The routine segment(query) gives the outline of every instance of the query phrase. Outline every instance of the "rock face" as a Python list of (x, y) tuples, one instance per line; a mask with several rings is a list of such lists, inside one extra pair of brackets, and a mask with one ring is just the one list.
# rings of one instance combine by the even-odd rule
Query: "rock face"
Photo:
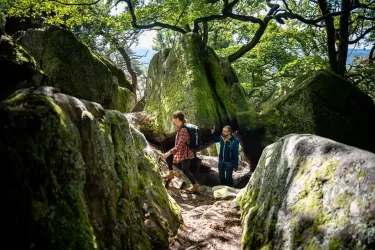
[(130, 91), (131, 87), (130, 83), (126, 79), (124, 73), (107, 60), (98, 55), (81, 42), (69, 31), (52, 26), (41, 29), (31, 29), (13, 34), (13, 36), (31, 56), (33, 56), (40, 67), (50, 78), (49, 85), (59, 88), (61, 92), (82, 99), (97, 102), (107, 109), (115, 109), (124, 112), (130, 112), (133, 108), (135, 104), (134, 94)]
[(40, 69), (32, 57), (20, 46), (15, 43), (11, 37), (5, 35), (1, 35), (0, 40), (0, 74), (1, 78), (0, 91), (0, 101), (16, 90), (32, 86), (39, 86), (47, 84), (48, 78)]
[(282, 136), (293, 133), (305, 133), (314, 134), (363, 149), (375, 152), (375, 105), (367, 95), (342, 78), (328, 71), (320, 71), (309, 73), (297, 80), (299, 82), (291, 92), (282, 98), (267, 106), (262, 112), (262, 118), (266, 132), (264, 140), (265, 145), (272, 143)]
[(166, 249), (168, 245), (168, 237), (177, 232), (181, 219), (180, 208), (167, 193), (162, 183), (162, 179), (153, 153), (143, 135), (130, 126), (123, 114), (117, 111), (103, 109), (99, 104), (77, 99), (57, 92), (52, 87), (41, 87), (17, 91), (0, 104), (0, 159), (7, 164), (2, 173), (6, 193), (5, 204), (5, 225), (8, 234), (2, 244), (9, 244), (18, 249), (154, 249)]
[(187, 33), (170, 49), (163, 50), (154, 55), (150, 63), (147, 82), (147, 87), (145, 93), (145, 110), (157, 119), (156, 125), (168, 136), (172, 134), (175, 130), (171, 118), (171, 114), (177, 110), (182, 110), (185, 114), (188, 121), (197, 125), (202, 129), (208, 131), (214, 124), (219, 130), (224, 125), (230, 124), (235, 128), (239, 128), (245, 131), (251, 129), (256, 128), (258, 125), (255, 112), (251, 106), (246, 100), (243, 88), (237, 83), (237, 79), (230, 65), (219, 59), (216, 55), (213, 50), (203, 44), (200, 37), (193, 33)]
[(317, 136), (305, 134), (300, 136), (295, 134), (286, 136), (265, 148), (259, 163), (249, 183), (238, 195), (237, 200), (242, 209), (243, 227), (242, 243), (244, 249), (374, 249), (375, 245), (375, 155), (371, 153), (327, 139)]

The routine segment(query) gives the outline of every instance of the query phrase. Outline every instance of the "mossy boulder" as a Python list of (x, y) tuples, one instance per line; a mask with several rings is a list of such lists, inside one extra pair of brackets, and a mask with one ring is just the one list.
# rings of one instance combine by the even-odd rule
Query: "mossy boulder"
[(242, 210), (242, 221), (243, 225), (242, 244), (242, 249), (374, 249), (375, 245), (375, 154), (321, 137), (307, 134), (291, 134), (266, 147), (256, 169), (247, 186), (241, 190), (236, 199)]
[(142, 112), (134, 112), (125, 114), (125, 115), (129, 122), (131, 124), (145, 136), (147, 140), (153, 144), (160, 145), (164, 144), (163, 143), (166, 139), (166, 135), (160, 129), (156, 124), (157, 120), (148, 113), (144, 111)]
[(375, 152), (375, 106), (372, 100), (364, 93), (344, 79), (329, 71), (322, 70), (314, 72), (311, 72), (299, 78), (293, 90), (288, 94), (267, 105), (262, 112), (262, 119), (264, 123), (266, 133), (264, 140), (265, 145), (272, 143), (282, 136), (292, 133), (308, 133), (318, 135), (374, 152)]
[(32, 57), (20, 46), (10, 37), (6, 35), (1, 35), (0, 40), (0, 74), (1, 78), (0, 91), (0, 100), (4, 99), (10, 94), (16, 90), (32, 86), (39, 86), (47, 84), (48, 78), (41, 70)]
[(106, 59), (97, 54), (76, 38), (72, 32), (53, 26), (49, 26), (41, 29), (30, 29), (18, 32), (13, 35), (28, 53), (33, 56), (40, 67), (50, 78), (49, 85), (59, 88), (61, 92), (82, 99), (97, 102), (107, 109), (115, 109), (124, 112), (130, 112), (135, 104), (135, 100), (134, 96), (131, 92), (131, 85), (126, 79), (123, 72)]
[(179, 205), (166, 193), (157, 163), (157, 156), (150, 148), (144, 136), (130, 125), (124, 115), (118, 111), (104, 109), (99, 104), (78, 99), (58, 92), (52, 86), (18, 90), (0, 104), (0, 157), (5, 165), (2, 174), (6, 195), (3, 199), (4, 207), (6, 234), (3, 244), (19, 249), (149, 249), (168, 249), (168, 238), (177, 232), (182, 219)]
[(230, 124), (235, 128), (245, 130), (257, 127), (257, 121), (250, 120), (257, 116), (250, 103), (247, 103), (242, 87), (237, 83), (237, 79), (229, 64), (222, 59), (219, 59), (212, 49), (204, 45), (200, 37), (194, 33), (187, 33), (181, 37), (172, 48), (163, 50), (155, 54), (150, 63), (145, 94), (145, 110), (157, 119), (156, 125), (168, 135), (171, 135), (175, 129), (171, 120), (171, 114), (177, 110), (182, 110), (185, 114), (188, 121), (197, 125), (202, 129), (209, 130), (214, 124), (218, 128), (224, 125)]
[(232, 187), (225, 186), (219, 185), (221, 186), (214, 186), (212, 189), (214, 198), (217, 199), (231, 199), (236, 198), (240, 190)]

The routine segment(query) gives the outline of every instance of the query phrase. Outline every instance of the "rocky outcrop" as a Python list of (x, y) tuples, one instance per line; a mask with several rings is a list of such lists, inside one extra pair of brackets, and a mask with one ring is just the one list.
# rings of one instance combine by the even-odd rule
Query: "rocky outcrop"
[(3, 223), (7, 230), (3, 243), (19, 249), (166, 249), (168, 245), (168, 238), (176, 233), (181, 221), (180, 208), (167, 193), (163, 185), (156, 158), (143, 135), (131, 126), (123, 114), (118, 111), (104, 109), (98, 104), (78, 99), (58, 92), (49, 86), (40, 88), (24, 89), (14, 93), (0, 104), (0, 159), (7, 164), (1, 175), (6, 195), (3, 199), (5, 212)]
[(41, 70), (32, 57), (20, 46), (10, 37), (5, 35), (1, 35), (0, 40), (0, 74), (1, 78), (0, 91), (0, 101), (16, 90), (32, 86), (39, 86), (47, 84), (48, 78)]
[(171, 114), (177, 110), (182, 110), (185, 114), (188, 121), (197, 125), (205, 132), (209, 132), (209, 129), (214, 125), (219, 129), (224, 125), (230, 124), (236, 129), (240, 128), (244, 131), (253, 129), (259, 126), (255, 111), (247, 101), (242, 87), (237, 83), (238, 81), (230, 65), (217, 57), (214, 51), (210, 48), (205, 46), (198, 35), (193, 33), (187, 33), (170, 49), (163, 50), (154, 55), (150, 63), (145, 94), (146, 105), (145, 110), (155, 117), (157, 122), (156, 125), (169, 137), (175, 130), (171, 118)]
[(373, 249), (375, 245), (375, 155), (367, 151), (362, 150), (317, 136), (305, 134), (301, 135), (294, 134), (283, 137), (273, 144), (266, 147), (255, 171), (246, 188), (242, 189), (237, 198), (242, 210), (243, 233), (242, 238), (243, 249)]
[(56, 87), (63, 93), (74, 96), (81, 99), (97, 102), (107, 109), (115, 109), (124, 112), (130, 112), (133, 108), (135, 104), (135, 99), (131, 89), (131, 85), (126, 79), (124, 73), (110, 62), (97, 54), (76, 38), (72, 32), (53, 26), (50, 26), (39, 29), (29, 29), (15, 33), (13, 36), (31, 56), (33, 56), (40, 67), (50, 78), (49, 85)]
[(375, 152), (375, 105), (368, 96), (350, 83), (335, 74), (328, 71), (320, 70), (322, 71), (311, 72), (297, 79), (297, 83), (293, 89), (286, 95), (267, 105), (262, 112), (262, 119), (264, 123), (266, 133), (263, 139), (264, 145), (272, 143), (282, 136), (292, 133), (305, 133), (314, 134), (363, 149)]

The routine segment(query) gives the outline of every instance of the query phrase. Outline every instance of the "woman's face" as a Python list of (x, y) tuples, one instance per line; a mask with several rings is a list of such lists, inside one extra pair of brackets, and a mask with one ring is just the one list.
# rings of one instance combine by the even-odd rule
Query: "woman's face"
[(173, 123), (177, 126), (180, 126), (182, 122), (178, 119), (180, 118), (172, 118)]

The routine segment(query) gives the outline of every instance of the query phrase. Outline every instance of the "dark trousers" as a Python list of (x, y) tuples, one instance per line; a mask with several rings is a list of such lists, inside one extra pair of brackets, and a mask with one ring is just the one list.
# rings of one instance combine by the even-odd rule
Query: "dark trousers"
[(233, 176), (232, 178), (233, 171), (233, 167), (231, 162), (227, 162), (219, 161), (218, 170), (219, 168), (219, 178), (222, 185), (227, 185), (225, 186), (233, 187)]
[[(177, 165), (175, 164), (178, 169), (182, 170), (192, 184), (196, 184), (197, 182), (194, 177), (190, 170), (191, 160), (192, 159), (185, 159), (178, 163)], [(173, 155), (170, 155), (170, 156), (166, 158), (166, 160), (168, 167), (169, 170), (173, 170)]]

